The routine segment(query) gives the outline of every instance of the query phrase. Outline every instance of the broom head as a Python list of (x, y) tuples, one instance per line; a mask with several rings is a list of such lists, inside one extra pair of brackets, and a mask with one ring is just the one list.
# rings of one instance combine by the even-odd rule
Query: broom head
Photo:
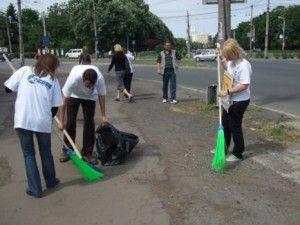
[(212, 168), (215, 172), (219, 173), (223, 173), (225, 165), (225, 142), (224, 131), (222, 126), (220, 126), (218, 130), (216, 144), (215, 152), (212, 163)]
[(77, 156), (75, 152), (71, 149), (69, 148), (65, 148), (65, 149), (71, 160), (75, 166), (82, 175), (85, 181), (91, 182), (99, 180), (103, 178), (104, 177), (104, 173), (99, 169), (95, 167), (90, 165), (81, 158)]

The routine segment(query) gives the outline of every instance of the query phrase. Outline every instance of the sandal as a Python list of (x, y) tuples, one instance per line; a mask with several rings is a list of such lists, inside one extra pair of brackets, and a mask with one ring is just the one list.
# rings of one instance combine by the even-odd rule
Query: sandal
[(120, 98), (115, 98), (115, 101), (120, 101)]

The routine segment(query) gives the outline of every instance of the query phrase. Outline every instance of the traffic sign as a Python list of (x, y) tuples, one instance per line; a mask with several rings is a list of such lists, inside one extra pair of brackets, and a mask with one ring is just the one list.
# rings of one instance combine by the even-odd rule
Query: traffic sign
[(50, 37), (48, 36), (43, 36), (42, 41), (42, 42), (45, 47), (49, 47), (50, 45)]
[[(202, 0), (202, 4), (218, 4), (219, 2), (219, 0)], [(231, 3), (246, 3), (246, 0), (230, 0)]]

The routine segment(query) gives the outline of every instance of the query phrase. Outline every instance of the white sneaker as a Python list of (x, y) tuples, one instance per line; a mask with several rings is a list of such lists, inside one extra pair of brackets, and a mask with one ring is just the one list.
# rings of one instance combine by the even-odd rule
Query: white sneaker
[(210, 150), (210, 153), (215, 154), (215, 149), (211, 149), (213, 150)]
[(177, 100), (173, 100), (169, 103), (173, 104), (177, 104), (179, 102)]
[(169, 101), (167, 99), (163, 99), (162, 102), (163, 103), (167, 103)]
[(238, 158), (234, 155), (232, 154), (230, 155), (226, 158), (227, 163), (228, 162), (237, 162), (242, 160)]

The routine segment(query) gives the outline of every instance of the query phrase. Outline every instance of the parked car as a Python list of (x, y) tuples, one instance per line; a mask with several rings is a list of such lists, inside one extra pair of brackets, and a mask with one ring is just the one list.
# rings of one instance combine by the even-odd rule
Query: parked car
[(208, 49), (206, 50), (205, 50), (200, 54), (195, 55), (193, 58), (197, 61), (212, 61), (216, 60), (217, 56), (216, 52), (214, 52), (216, 51), (212, 49)]
[(83, 53), (83, 49), (70, 49), (65, 55), (65, 57), (70, 58), (79, 58), (79, 56)]
[(13, 58), (13, 54), (11, 52), (10, 54), (7, 47), (0, 47), (0, 60), (1, 62), (5, 61), (4, 56), (3, 58), (3, 54), (7, 54), (6, 55), (10, 62)]

